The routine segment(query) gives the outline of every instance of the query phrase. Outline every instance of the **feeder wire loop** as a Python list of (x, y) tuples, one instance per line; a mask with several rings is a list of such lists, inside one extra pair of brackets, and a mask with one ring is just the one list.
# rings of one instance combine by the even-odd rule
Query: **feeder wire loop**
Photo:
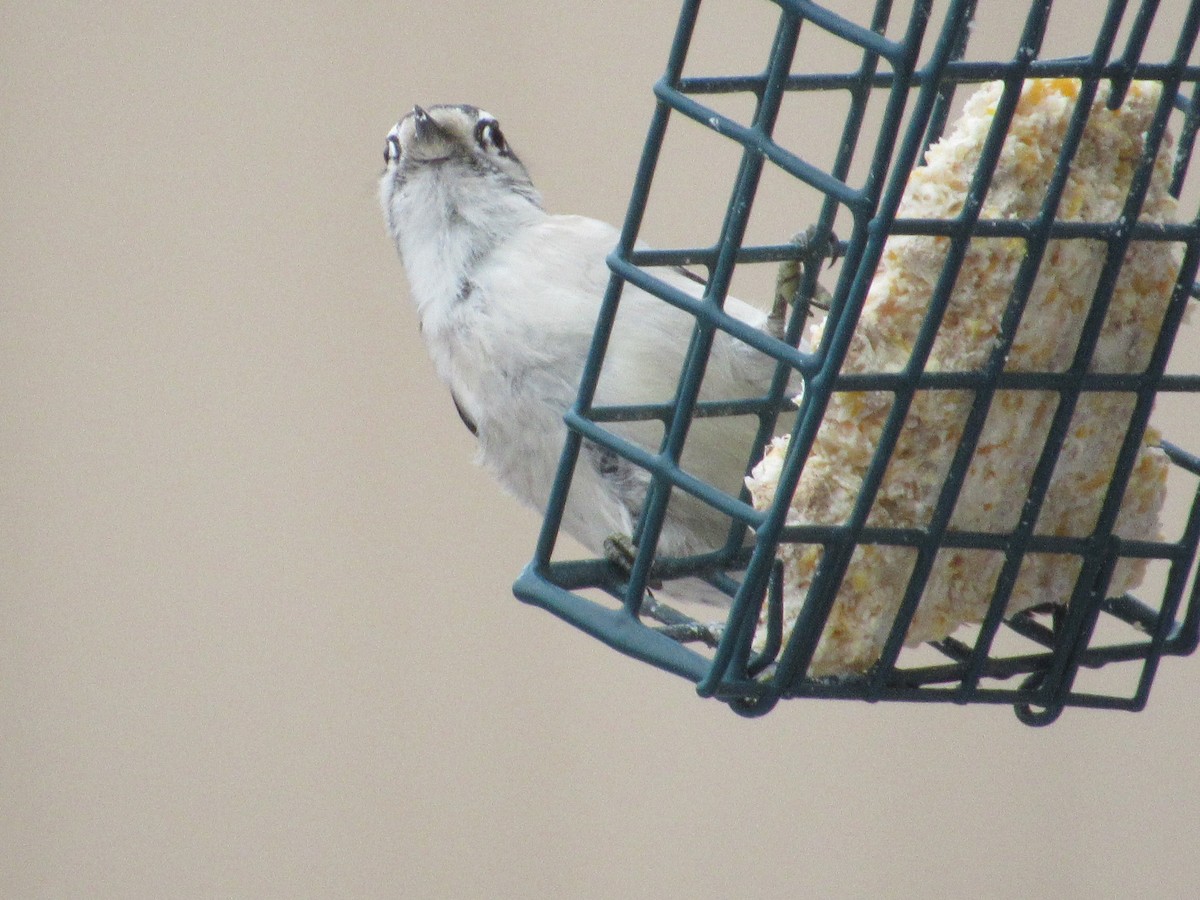
[[(1173, 440), (1170, 421), (1153, 419), (1155, 400), (1200, 404), (1200, 354), (1175, 346), (1200, 292), (1200, 192), (1188, 177), (1200, 121), (1200, 0), (1169, 13), (1153, 0), (1098, 2), (1085, 33), (1049, 0), (1010, 4), (1013, 35), (981, 40), (978, 0), (885, 0), (848, 6), (805, 0), (741, 0), (775, 17), (770, 42), (742, 72), (712, 73), (698, 49), (712, 26), (701, 0), (684, 0), (662, 78), (653, 86), (646, 138), (576, 401), (566, 415), (567, 434), (535, 552), (513, 591), (620, 652), (692, 682), (701, 696), (718, 698), (741, 716), (760, 717), (788, 698), (1011, 705), (1021, 723), (1044, 727), (1070, 707), (1136, 711), (1144, 708), (1162, 658), (1193, 654), (1200, 642), (1200, 456)], [(625, 291), (642, 291), (682, 312), (691, 323), (690, 343), (672, 396), (623, 405), (595, 401)], [(628, 541), (630, 560), (562, 558), (557, 540), (575, 475), (597, 449), (644, 473), (647, 488)], [(891, 253), (907, 246), (936, 248), (939, 256), (901, 365), (868, 366), (855, 361)], [(801, 516), (796, 498), (820, 475), (832, 419), (854, 397), (884, 399), (843, 515), (830, 520)], [(719, 191), (721, 165), (727, 174), (724, 216), (699, 242), (654, 247), (646, 223), (661, 205), (690, 202), (670, 193), (681, 163), (680, 142), (732, 150), (698, 177)], [(1016, 512), (1002, 524), (962, 514), (978, 495), (975, 465), (994, 447), (994, 422), (1014, 405), (1046, 412), (1026, 451), (1020, 494), (1003, 498)], [(1070, 351), (1058, 364), (1018, 365), (1064, 247), (1095, 251), (1091, 292), (1069, 331)], [(878, 640), (868, 662), (831, 670), (828, 647), (867, 559), (905, 560), (886, 620), (870, 623)], [(893, 475), (931, 403), (961, 411), (922, 516), (885, 516)], [(943, 347), (961, 319), (965, 279), (977, 277), (980, 248), (1019, 248), (976, 365), (946, 365)], [(1161, 317), (1145, 327), (1137, 365), (1111, 365), (1111, 325), (1139, 252), (1171, 254), (1174, 281), (1160, 280)], [(1078, 173), (1097, 155), (1090, 134), (1135, 105), (1146, 120), (1132, 140), (1113, 215), (1080, 215)], [(1082, 451), (1080, 422), (1100, 408), (1120, 410), (1102, 423), (1113, 451), (1104, 477), (1088, 486), (1089, 527), (1052, 527), (1063, 489), (1056, 478)], [(910, 195), (986, 92), (990, 104), (954, 207), (943, 214), (913, 213)], [(1001, 205), (1017, 137), (1039, 97), (1068, 96), (1060, 127), (1035, 152), (1049, 155), (1036, 195), (1011, 208)], [(693, 430), (726, 421), (744, 422), (745, 486), (733, 491), (699, 477), (686, 455)], [(702, 390), (715, 342), (729, 339), (767, 363), (771, 376), (747, 396), (713, 397)], [(929, 604), (946, 590), (946, 560), (979, 560), (979, 609), (919, 644)], [(724, 537), (706, 550), (674, 557), (658, 550), (670, 509), (681, 502), (698, 505), (725, 524)], [(1122, 523), (1130, 496), (1144, 489), (1148, 458), (1185, 502), (1177, 520), (1131, 532)], [(758, 328), (726, 307), (731, 291), (772, 311), (769, 327)], [(781, 228), (767, 186), (784, 182), (804, 201)], [(795, 127), (796, 110), (845, 109), (838, 128)], [(777, 266), (775, 299), (740, 292)], [(1179, 202), (1172, 218), (1147, 211), (1168, 193)], [(773, 494), (751, 492), (772, 457)], [(632, 426), (657, 428), (657, 443), (631, 438)], [(1166, 27), (1172, 39), (1164, 52), (1154, 38)], [(680, 272), (699, 285), (693, 293), (680, 288)], [(1032, 592), (1030, 571), (1049, 572)], [(706, 602), (686, 602), (698, 584)]]

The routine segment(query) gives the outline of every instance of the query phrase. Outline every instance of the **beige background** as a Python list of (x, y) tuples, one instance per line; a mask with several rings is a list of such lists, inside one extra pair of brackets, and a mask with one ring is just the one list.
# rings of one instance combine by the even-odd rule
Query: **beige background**
[[(1025, 729), (1007, 709), (791, 702), (761, 721), (744, 721), (676, 679), (621, 657), (510, 595), (509, 584), (530, 555), (538, 523), (471, 466), (472, 442), (432, 374), (374, 196), (385, 132), (413, 102), (473, 101), (499, 115), (553, 208), (620, 221), (675, 19), (674, 3), (241, 3), (0, 3), (0, 145), (4, 215), (0, 251), (0, 897), (385, 897), (442, 898), (785, 897), (1191, 897), (1200, 883), (1199, 661), (1167, 659), (1144, 714), (1069, 711), (1050, 729)], [(714, 71), (736, 71), (764, 55), (768, 5), (731, 1), (714, 7), (697, 52)], [(676, 245), (726, 201), (692, 170), (676, 177), (687, 202), (655, 212), (645, 236)], [(1167, 417), (1171, 437), (1200, 448), (1195, 402)], [(1016, 4), (985, 0), (981, 38), (996, 39)], [(1080, 1), (1055, 20), (1064, 44), (1086, 32)], [(805, 224), (805, 208), (775, 223), (780, 230)], [(820, 125), (798, 129), (811, 141), (828, 137)]]

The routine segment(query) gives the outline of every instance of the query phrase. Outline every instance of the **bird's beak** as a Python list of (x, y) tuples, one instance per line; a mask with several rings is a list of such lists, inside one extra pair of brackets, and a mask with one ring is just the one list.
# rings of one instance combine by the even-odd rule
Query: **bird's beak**
[(423, 108), (418, 105), (414, 105), (412, 112), (416, 129), (418, 136), (428, 133), (430, 127), (434, 124), (432, 118)]
[(412, 130), (410, 150), (414, 151), (413, 159), (428, 163), (440, 162), (450, 158), (454, 151), (454, 139), (439, 122), (418, 104), (409, 115), (412, 121)]

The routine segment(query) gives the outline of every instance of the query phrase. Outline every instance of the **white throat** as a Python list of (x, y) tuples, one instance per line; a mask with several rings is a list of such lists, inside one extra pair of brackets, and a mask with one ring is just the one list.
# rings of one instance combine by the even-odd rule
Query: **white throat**
[(402, 259), (414, 299), (422, 316), (431, 305), (450, 304), (461, 297), (476, 267), (498, 246), (523, 227), (543, 220), (547, 214), (530, 198), (495, 179), (462, 179), (450, 168), (452, 164), (432, 164), (414, 173), (397, 189), (387, 176), (381, 188), (390, 229)]

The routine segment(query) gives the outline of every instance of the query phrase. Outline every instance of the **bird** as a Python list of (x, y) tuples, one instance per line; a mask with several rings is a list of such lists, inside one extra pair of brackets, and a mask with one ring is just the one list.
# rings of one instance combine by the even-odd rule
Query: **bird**
[[(590, 217), (547, 213), (529, 173), (493, 115), (469, 104), (414, 106), (387, 134), (378, 193), (387, 229), (399, 255), (419, 319), (421, 337), (461, 419), (478, 441), (477, 460), (512, 496), (544, 514), (567, 433), (564, 415), (574, 402), (610, 274), (605, 259), (618, 243), (618, 229)], [(626, 282), (594, 397), (595, 405), (662, 403), (673, 399), (695, 324), (693, 316)], [(648, 471), (596, 443), (584, 439), (560, 527), (592, 552), (613, 558), (614, 548), (631, 547), (651, 481)], [(686, 471), (735, 497), (741, 492), (758, 419), (752, 416), (699, 418), (692, 423), (679, 465)], [(718, 329), (712, 344), (699, 400), (729, 400), (765, 395), (778, 361)], [(718, 550), (727, 540), (731, 523), (728, 517), (676, 487), (672, 493), (658, 538), (657, 555), (684, 556)], [(724, 310), (743, 322), (780, 337), (784, 318), (778, 306), (769, 313), (733, 297), (725, 298)], [(655, 453), (662, 439), (661, 422), (610, 423), (607, 428)], [(675, 288), (699, 299), (704, 291), (703, 278), (685, 269), (663, 267), (654, 274)]]

